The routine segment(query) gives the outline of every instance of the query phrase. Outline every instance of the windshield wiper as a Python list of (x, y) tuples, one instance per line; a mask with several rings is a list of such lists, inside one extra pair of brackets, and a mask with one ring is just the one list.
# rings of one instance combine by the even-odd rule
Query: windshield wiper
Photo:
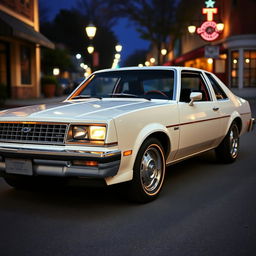
[(72, 99), (83, 99), (94, 98), (101, 99), (103, 98), (98, 96), (84, 95), (78, 95), (71, 98)]
[(107, 94), (112, 97), (113, 97), (117, 96), (115, 97), (126, 97), (129, 98), (127, 97), (136, 98), (142, 98), (150, 101), (151, 99), (150, 98), (142, 97), (139, 96), (134, 94), (122, 93), (115, 93), (111, 94)]

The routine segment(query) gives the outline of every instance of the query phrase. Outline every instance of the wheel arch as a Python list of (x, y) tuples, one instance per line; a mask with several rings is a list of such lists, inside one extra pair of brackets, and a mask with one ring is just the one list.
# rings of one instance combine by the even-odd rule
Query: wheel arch
[(232, 123), (235, 122), (237, 124), (239, 131), (239, 133), (241, 133), (243, 126), (242, 120), (240, 114), (238, 112), (234, 112), (231, 116), (228, 123), (225, 133), (225, 135), (227, 134), (230, 128)]
[(165, 155), (166, 159), (167, 159), (167, 158), (170, 153), (171, 148), (171, 144), (169, 136), (164, 132), (162, 131), (157, 131), (159, 132), (154, 132), (147, 137), (146, 137), (144, 141), (145, 141), (150, 138), (156, 138), (161, 144), (164, 150)]
[(239, 130), (239, 134), (242, 130), (242, 119), (240, 117), (236, 117), (232, 122), (233, 123), (234, 121), (237, 125)]
[(144, 128), (140, 133), (134, 145), (135, 145), (136, 151), (135, 149), (134, 162), (135, 160), (137, 155), (142, 145), (146, 140), (150, 138), (154, 138), (158, 139), (164, 150), (166, 160), (167, 159), (171, 151), (171, 138), (166, 127), (159, 125), (155, 124), (155, 125), (147, 127)]

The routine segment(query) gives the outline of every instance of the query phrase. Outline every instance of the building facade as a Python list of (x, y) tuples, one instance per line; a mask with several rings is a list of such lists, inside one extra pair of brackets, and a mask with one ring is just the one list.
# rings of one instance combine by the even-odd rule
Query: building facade
[(22, 99), (38, 97), (40, 96), (40, 46), (54, 48), (54, 44), (51, 42), (39, 32), (38, 0), (0, 0), (0, 82), (2, 93), (4, 89), (9, 98), (17, 98)]
[[(194, 16), (190, 22), (195, 24), (196, 30), (189, 34), (187, 27), (184, 31), (177, 48), (171, 54), (170, 64), (175, 65), (179, 65), (195, 67), (204, 69), (214, 73), (218, 76), (231, 88), (256, 88), (256, 20), (255, 16), (256, 4), (256, 0), (227, 0), (223, 1), (219, 0), (211, 1), (202, 1), (202, 6)], [(224, 29), (218, 34), (216, 39), (212, 40), (215, 36), (214, 28), (205, 27), (210, 30), (211, 37), (207, 38), (207, 33), (204, 40), (200, 34), (204, 28), (203, 23), (209, 19), (215, 22), (224, 24)], [(218, 12), (211, 11), (213, 15), (209, 17), (207, 13), (203, 8), (216, 8)], [(213, 49), (212, 56), (209, 50)], [(209, 6), (206, 6), (207, 2)]]

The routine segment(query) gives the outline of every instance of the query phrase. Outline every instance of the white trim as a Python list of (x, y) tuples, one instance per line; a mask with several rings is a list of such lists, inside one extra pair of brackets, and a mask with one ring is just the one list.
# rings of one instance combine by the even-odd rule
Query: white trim
[(241, 48), (239, 50), (238, 66), (238, 88), (241, 89), (243, 88), (243, 84), (244, 70), (244, 50), (245, 49)]
[(224, 47), (229, 49), (236, 48), (256, 48), (256, 34), (247, 34), (245, 35), (232, 36), (228, 38), (227, 38), (225, 42), (223, 43)]

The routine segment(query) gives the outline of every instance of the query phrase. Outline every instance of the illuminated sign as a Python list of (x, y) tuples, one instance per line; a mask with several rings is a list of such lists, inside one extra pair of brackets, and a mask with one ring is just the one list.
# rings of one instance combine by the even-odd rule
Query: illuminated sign
[(197, 32), (203, 39), (207, 41), (211, 41), (216, 40), (219, 36), (219, 31), (217, 30), (217, 26), (216, 22), (212, 21), (205, 21), (197, 30)]
[(208, 0), (205, 2), (206, 6), (207, 7), (202, 9), (202, 14), (206, 14), (207, 19), (198, 29), (197, 27), (197, 32), (202, 38), (203, 39), (207, 41), (212, 41), (216, 40), (219, 36), (221, 31), (219, 31), (217, 27), (217, 23), (214, 20), (214, 15), (218, 13), (218, 8), (214, 8), (215, 1), (209, 0)]
[(216, 8), (203, 8), (202, 11), (203, 14), (207, 14), (207, 21), (213, 21), (213, 14), (217, 14), (218, 13), (218, 9)]

